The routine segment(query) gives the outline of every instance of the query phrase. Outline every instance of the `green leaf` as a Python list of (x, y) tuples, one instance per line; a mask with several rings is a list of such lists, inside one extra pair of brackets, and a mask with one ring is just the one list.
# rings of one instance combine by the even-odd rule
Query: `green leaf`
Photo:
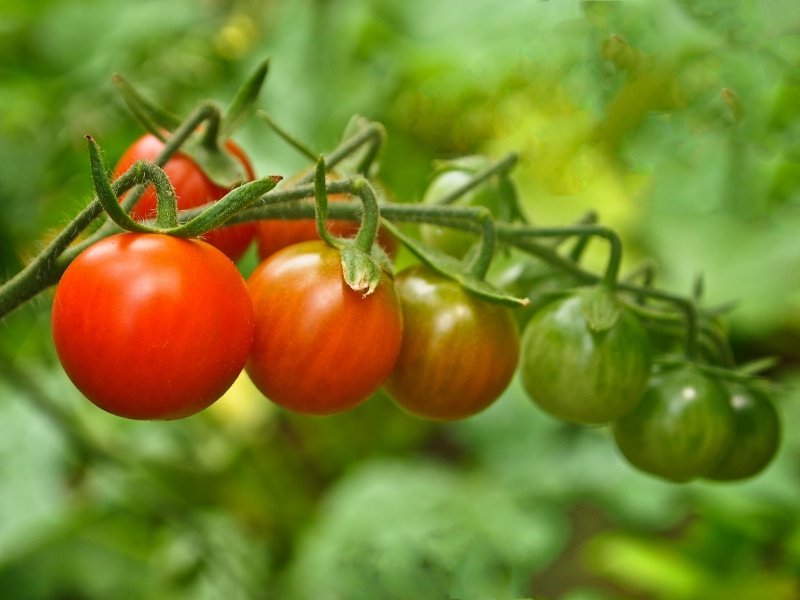
[(512, 307), (526, 306), (530, 301), (526, 298), (518, 298), (510, 295), (484, 280), (478, 278), (465, 270), (462, 262), (444, 253), (424, 245), (403, 233), (396, 225), (385, 219), (381, 219), (381, 224), (400, 241), (422, 262), (438, 273), (444, 276), (459, 282), (463, 287), (474, 293), (484, 300)]

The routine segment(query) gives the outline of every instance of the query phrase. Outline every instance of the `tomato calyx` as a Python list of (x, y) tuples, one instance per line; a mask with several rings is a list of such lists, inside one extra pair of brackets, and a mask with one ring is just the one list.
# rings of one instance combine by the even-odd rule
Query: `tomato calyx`
[[(247, 171), (240, 161), (225, 150), (225, 142), (249, 114), (258, 96), (269, 69), (269, 58), (261, 63), (239, 89), (228, 107), (223, 112), (217, 104), (209, 101), (203, 101), (198, 109), (203, 108), (205, 113), (205, 127), (191, 136), (181, 147), (181, 152), (191, 158), (203, 171), (215, 185), (225, 188), (232, 188), (249, 180)], [(170, 137), (182, 124), (179, 118), (143, 96), (119, 74), (115, 74), (112, 79), (132, 113), (145, 129), (166, 143)]]
[(393, 277), (391, 263), (382, 248), (375, 242), (380, 221), (380, 211), (374, 191), (365, 177), (359, 175), (350, 181), (350, 191), (360, 199), (363, 205), (360, 226), (356, 237), (351, 240), (336, 238), (326, 228), (328, 205), (326, 166), (324, 157), (320, 156), (317, 162), (314, 177), (315, 216), (317, 231), (320, 237), (325, 243), (339, 251), (344, 280), (352, 290), (361, 293), (365, 297), (373, 293), (381, 282), (384, 272)]

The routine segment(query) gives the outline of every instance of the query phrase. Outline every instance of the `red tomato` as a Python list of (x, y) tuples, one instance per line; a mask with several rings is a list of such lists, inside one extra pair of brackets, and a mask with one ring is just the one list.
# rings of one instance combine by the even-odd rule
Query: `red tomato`
[[(193, 160), (185, 154), (176, 153), (167, 162), (163, 168), (172, 184), (178, 198), (178, 209), (187, 209), (197, 207), (218, 200), (231, 190), (214, 184)], [(204, 240), (219, 249), (234, 261), (239, 259), (248, 247), (255, 234), (255, 226), (252, 222), (213, 230), (203, 236)], [(123, 173), (138, 160), (154, 160), (164, 147), (164, 143), (152, 134), (146, 134), (133, 143), (125, 152), (114, 169), (114, 179)], [(138, 220), (155, 217), (157, 198), (153, 186), (149, 186), (131, 212), (132, 217)], [(225, 147), (244, 167), (250, 180), (256, 179), (251, 163), (240, 147), (230, 140), (225, 143)]]
[(61, 365), (76, 387), (97, 406), (113, 414), (133, 419), (173, 419), (189, 416), (209, 406), (227, 390), (244, 366), (253, 338), (253, 310), (243, 278), (233, 263), (219, 251), (203, 241), (174, 238), (166, 235), (123, 233), (103, 239), (82, 252), (66, 269), (55, 294), (52, 316), (52, 333)]
[(326, 415), (344, 411), (361, 403), (377, 390), (391, 371), (399, 354), (402, 335), (402, 311), (392, 280), (386, 274), (375, 291), (367, 297), (350, 289), (344, 281), (339, 252), (322, 241), (310, 241), (286, 247), (260, 264), (247, 281), (255, 312), (256, 326), (253, 347), (246, 366), (247, 374), (262, 393), (278, 405), (296, 412), (313, 415)]

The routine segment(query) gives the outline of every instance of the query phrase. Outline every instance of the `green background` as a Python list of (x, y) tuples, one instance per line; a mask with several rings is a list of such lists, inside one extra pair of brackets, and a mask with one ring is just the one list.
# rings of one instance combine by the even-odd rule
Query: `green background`
[[(173, 112), (186, 115), (202, 97), (226, 102), (251, 70), (268, 55), (273, 64), (258, 106), (318, 151), (333, 149), (353, 113), (385, 123), (388, 135), (380, 173), (397, 201), (420, 200), (434, 160), (472, 153), (521, 153), (514, 175), (526, 210), (537, 225), (566, 224), (592, 208), (625, 239), (625, 269), (648, 257), (657, 263), (660, 287), (685, 294), (702, 274), (708, 303), (738, 302), (728, 324), (739, 361), (772, 355), (785, 436), (778, 457), (763, 474), (739, 484), (667, 484), (632, 470), (620, 457), (607, 430), (566, 426), (539, 412), (514, 383), (493, 408), (460, 424), (433, 425), (407, 417), (381, 395), (346, 415), (316, 420), (280, 413), (241, 379), (212, 409), (182, 422), (132, 423), (104, 414), (84, 400), (59, 368), (49, 335), (49, 290), (0, 323), (0, 564), (0, 597), (23, 600), (141, 599), (570, 599), (660, 598), (800, 599), (800, 399), (797, 387), (800, 332), (800, 4), (793, 0), (576, 2), (572, 0), (360, 1), (38, 0), (0, 3), (0, 278), (8, 278), (93, 196), (84, 135), (94, 136), (111, 164), (141, 131), (110, 83), (116, 71)], [(292, 175), (308, 163), (255, 118), (235, 136), (252, 156), (259, 174)], [(605, 246), (590, 247), (589, 265), (603, 266)]]

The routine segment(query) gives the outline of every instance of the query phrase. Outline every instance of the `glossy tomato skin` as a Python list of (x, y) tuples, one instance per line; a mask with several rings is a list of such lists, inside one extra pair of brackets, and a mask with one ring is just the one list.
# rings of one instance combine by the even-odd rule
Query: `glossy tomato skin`
[(458, 282), (441, 276), (425, 266), (417, 265), (406, 269), (396, 276), (396, 284), (403, 308), (404, 330), (402, 349), (394, 369), (383, 387), (399, 406), (414, 416), (437, 421), (451, 421), (468, 417), (482, 411), (494, 402), (507, 387), (515, 371), (519, 354), (519, 332), (510, 309), (501, 305), (487, 302), (464, 289)]
[(610, 422), (631, 410), (639, 402), (649, 379), (652, 360), (648, 332), (631, 311), (622, 305), (617, 321), (609, 329), (597, 332), (591, 330), (583, 311), (581, 293), (575, 293), (552, 301), (539, 310), (526, 325), (522, 339), (521, 378), (525, 391), (541, 409), (558, 418), (582, 424), (601, 424)]
[(52, 311), (52, 333), (61, 365), (74, 384), (91, 402), (111, 413), (125, 418), (154, 420), (184, 418), (206, 408), (223, 394), (241, 372), (252, 343), (254, 322), (252, 307), (243, 278), (232, 262), (223, 253), (202, 241), (181, 239), (164, 235), (123, 233), (100, 240), (80, 254), (67, 268), (57, 288)]
[(781, 432), (780, 418), (774, 403), (766, 391), (745, 383), (732, 381), (725, 383), (728, 399), (733, 412), (735, 433), (733, 443), (720, 464), (715, 467), (706, 477), (713, 480), (724, 481), (742, 480), (756, 475), (766, 467), (774, 457), (780, 444)]
[[(220, 199), (231, 190), (215, 184), (189, 156), (178, 152), (169, 159), (163, 168), (174, 188), (178, 199), (178, 209), (186, 209), (197, 207)], [(252, 223), (244, 223), (210, 231), (203, 236), (204, 241), (218, 248), (232, 260), (236, 261), (242, 256), (254, 238), (256, 226)], [(164, 143), (153, 135), (148, 133), (137, 140), (124, 152), (115, 168), (113, 177), (117, 178), (138, 160), (154, 160), (164, 147)], [(131, 216), (138, 220), (152, 218), (156, 215), (157, 198), (153, 186), (149, 186), (131, 212)], [(255, 175), (252, 165), (243, 150), (230, 140), (225, 143), (225, 148), (245, 169), (249, 180), (255, 180)]]
[(273, 402), (291, 411), (311, 415), (328, 415), (348, 410), (368, 399), (380, 386), (391, 371), (399, 354), (403, 328), (401, 307), (393, 282), (386, 274), (374, 292), (366, 296), (352, 290), (344, 282), (339, 251), (320, 241), (308, 241), (286, 247), (262, 262), (251, 275), (247, 283), (254, 307), (256, 323), (254, 344), (245, 370), (261, 392)]
[(719, 465), (734, 441), (734, 418), (725, 390), (717, 381), (690, 364), (684, 364), (663, 369), (653, 374), (643, 398), (635, 409), (614, 423), (613, 432), (618, 448), (632, 465), (647, 473), (672, 481), (683, 482), (706, 475)]

